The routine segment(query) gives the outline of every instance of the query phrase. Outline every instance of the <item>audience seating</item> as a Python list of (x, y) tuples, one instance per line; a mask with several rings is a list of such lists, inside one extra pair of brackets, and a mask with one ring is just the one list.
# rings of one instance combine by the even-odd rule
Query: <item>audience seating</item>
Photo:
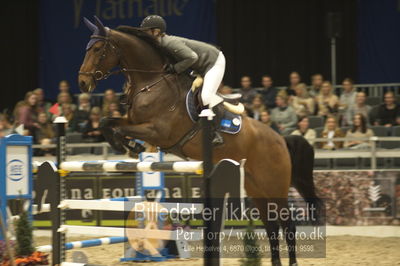
[[(73, 133), (69, 133), (66, 135), (66, 139), (67, 143), (85, 143), (82, 136), (82, 133), (75, 132)], [(67, 152), (71, 155), (84, 154), (92, 152), (90, 147), (76, 147), (74, 148), (68, 149)]]
[(309, 128), (313, 128), (314, 130), (314, 128), (323, 127), (324, 125), (324, 118), (320, 116), (310, 116), (308, 117), (309, 121)]
[(314, 128), (314, 129), (316, 133), (317, 138), (320, 138), (324, 129), (324, 127), (316, 127), (318, 128)]
[(366, 98), (366, 104), (372, 106), (376, 106), (382, 103), (382, 97), (370, 97), (372, 96)]

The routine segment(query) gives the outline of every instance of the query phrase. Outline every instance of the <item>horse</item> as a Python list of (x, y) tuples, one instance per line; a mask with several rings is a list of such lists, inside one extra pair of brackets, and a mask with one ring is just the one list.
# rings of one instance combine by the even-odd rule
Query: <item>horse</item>
[[(202, 161), (201, 128), (197, 128), (187, 113), (185, 99), (193, 80), (188, 74), (168, 74), (163, 70), (169, 59), (168, 56), (153, 37), (135, 28), (127, 26), (120, 26), (115, 29), (106, 28), (96, 16), (94, 24), (85, 19), (85, 23), (93, 32), (82, 64), (80, 68), (78, 82), (82, 92), (92, 92), (99, 81), (113, 74), (123, 74), (126, 80), (125, 87), (127, 106), (127, 117), (106, 120), (101, 126), (105, 137), (112, 147), (120, 151), (126, 151), (129, 145), (126, 139), (139, 139), (181, 156)], [(307, 165), (300, 166), (290, 155), (288, 146), (297, 158), (301, 153), (300, 147), (311, 147), (301, 136), (288, 142), (268, 126), (243, 114), (241, 131), (235, 135), (223, 134), (224, 144), (213, 148), (213, 163), (226, 158), (238, 161), (245, 159), (245, 190), (259, 211), (270, 242), (271, 258), (272, 266), (281, 265), (279, 247), (278, 231), (281, 224), (287, 242), (290, 265), (297, 265), (295, 248), (296, 242), (288, 233), (294, 234), (296, 230), (292, 220), (276, 219), (268, 219), (267, 210), (268, 204), (276, 204), (279, 211), (288, 206), (288, 190), (292, 183), (306, 200), (316, 199), (312, 174), (313, 152), (304, 156), (312, 156), (312, 160), (308, 160)]]

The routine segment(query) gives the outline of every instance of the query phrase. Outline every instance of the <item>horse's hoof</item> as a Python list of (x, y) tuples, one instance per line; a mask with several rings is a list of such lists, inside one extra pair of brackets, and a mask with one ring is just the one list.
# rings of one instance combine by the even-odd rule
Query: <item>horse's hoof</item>
[(294, 263), (289, 263), (289, 266), (298, 266), (298, 263), (296, 262)]
[(129, 149), (128, 155), (129, 157), (134, 159), (138, 159), (139, 155), (138, 153), (133, 152), (130, 150)]
[[(130, 151), (130, 152), (138, 154), (145, 151), (146, 150), (144, 146), (141, 144), (134, 142), (134, 146), (128, 145), (127, 147)], [(131, 142), (132, 144), (132, 141)]]
[(273, 260), (272, 262), (272, 266), (282, 266), (280, 259), (276, 259), (278, 260)]
[(126, 150), (125, 148), (122, 144), (118, 143), (110, 143), (111, 148), (118, 154), (126, 154)]

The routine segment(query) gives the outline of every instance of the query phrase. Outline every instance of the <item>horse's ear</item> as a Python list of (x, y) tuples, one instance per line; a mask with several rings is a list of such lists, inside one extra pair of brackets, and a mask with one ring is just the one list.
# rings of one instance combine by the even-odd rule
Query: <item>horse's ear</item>
[(101, 36), (106, 36), (106, 29), (103, 24), (97, 16), (94, 16), (95, 22), (96, 25), (99, 30), (99, 33), (97, 33)]
[(93, 32), (95, 32), (97, 29), (96, 25), (95, 25), (91, 22), (85, 17), (83, 18), (84, 20), (84, 22), (87, 27)]

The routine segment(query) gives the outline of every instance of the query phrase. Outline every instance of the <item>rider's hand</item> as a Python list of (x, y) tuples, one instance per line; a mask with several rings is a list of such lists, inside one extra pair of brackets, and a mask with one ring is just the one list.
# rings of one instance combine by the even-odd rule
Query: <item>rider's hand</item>
[(175, 74), (176, 72), (174, 68), (173, 64), (168, 64), (167, 66), (166, 64), (165, 71), (166, 73), (171, 74)]

